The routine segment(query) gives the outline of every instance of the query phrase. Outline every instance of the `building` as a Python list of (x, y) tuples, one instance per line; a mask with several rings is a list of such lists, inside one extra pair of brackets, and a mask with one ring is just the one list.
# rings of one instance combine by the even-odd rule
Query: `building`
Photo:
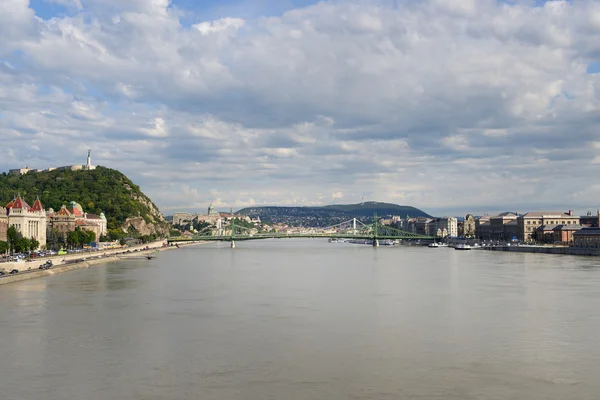
[(26, 168), (14, 169), (10, 169), (8, 174), (18, 176), (24, 175), (28, 173), (33, 170), (27, 167)]
[(5, 207), (7, 219), (8, 227), (15, 227), (25, 238), (32, 239), (36, 239), (39, 243), (40, 247), (46, 245), (46, 230), (47, 220), (46, 213), (39, 199), (34, 202), (32, 207), (19, 195)]
[(90, 231), (94, 232), (98, 241), (99, 241), (102, 235), (106, 235), (107, 231), (107, 221), (105, 216), (102, 212), (100, 215), (91, 214), (84, 212), (80, 204), (73, 201), (69, 204), (69, 208), (64, 204), (58, 212), (51, 210), (48, 212), (49, 225), (60, 233), (66, 238), (69, 232), (75, 231), (77, 227), (85, 231)]
[(0, 241), (7, 241), (8, 219), (7, 212), (5, 208), (1, 206), (0, 207)]
[(472, 214), (468, 214), (464, 217), (466, 218), (463, 220), (463, 236), (468, 237), (470, 237), (475, 236), (476, 232), (476, 224), (474, 216)]
[(59, 167), (51, 167), (45, 170), (28, 168), (12, 169), (9, 170), (9, 174), (19, 176), (24, 175), (30, 172), (38, 173), (41, 172), (47, 172), (55, 170), (69, 170), (73, 171), (90, 170), (94, 170), (96, 167), (91, 164), (91, 150), (88, 149), (87, 160), (86, 164), (80, 165), (79, 164), (67, 166)]
[(439, 219), (438, 224), (438, 230), (437, 228), (438, 236), (443, 237), (458, 237), (458, 222), (457, 218), (453, 217), (444, 217)]
[(600, 248), (600, 208), (597, 213), (595, 227), (583, 227), (577, 231), (572, 234), (573, 240), (572, 244), (574, 247), (595, 248)]
[(518, 216), (516, 213), (506, 212), (498, 215), (489, 217), (489, 239), (496, 241), (509, 241), (517, 237), (517, 220)]
[[(475, 220), (475, 237), (482, 240), (490, 240), (490, 216), (486, 215)], [(465, 232), (465, 236), (469, 236), (466, 234)]]
[[(172, 224), (184, 227), (198, 223), (206, 222), (212, 225), (222, 224), (223, 222), (231, 220), (234, 216), (232, 209), (229, 213), (221, 212), (217, 212), (211, 203), (206, 214), (193, 214), (185, 212), (173, 213)], [(247, 222), (253, 222), (258, 221), (259, 224), (261, 219), (254, 220), (246, 216), (239, 215), (238, 218), (242, 218)]]
[(523, 242), (528, 242), (534, 240), (539, 228), (545, 225), (554, 225), (553, 229), (558, 225), (580, 225), (580, 218), (574, 215), (572, 209), (568, 212), (530, 212), (517, 218), (518, 228), (518, 239)]
[(583, 228), (579, 225), (557, 225), (553, 230), (554, 242), (562, 244), (572, 244), (574, 240), (574, 234)]

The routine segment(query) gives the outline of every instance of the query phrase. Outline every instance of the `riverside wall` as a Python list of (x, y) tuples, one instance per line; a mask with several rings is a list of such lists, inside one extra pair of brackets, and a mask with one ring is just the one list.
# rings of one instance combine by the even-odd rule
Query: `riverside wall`
[[(125, 248), (113, 249), (88, 253), (80, 253), (36, 259), (32, 262), (6, 263), (0, 264), (0, 270), (4, 270), (7, 273), (13, 269), (18, 269), (20, 274), (10, 275), (6, 275), (0, 278), (0, 285), (49, 276), (56, 274), (89, 267), (96, 265), (104, 264), (130, 258), (144, 256), (148, 253), (159, 251), (175, 250), (181, 247), (202, 243), (200, 242), (195, 242), (183, 245), (179, 244), (180, 247), (174, 246), (165, 246), (165, 241), (151, 243)], [(53, 268), (46, 270), (39, 270), (38, 267), (49, 259), (53, 261)], [(75, 260), (83, 260), (80, 262), (72, 262)]]
[(583, 248), (560, 246), (498, 246), (494, 247), (482, 247), (481, 250), (494, 251), (500, 251), (522, 253), (554, 254), (559, 255), (568, 255), (591, 256), (600, 256), (600, 248)]

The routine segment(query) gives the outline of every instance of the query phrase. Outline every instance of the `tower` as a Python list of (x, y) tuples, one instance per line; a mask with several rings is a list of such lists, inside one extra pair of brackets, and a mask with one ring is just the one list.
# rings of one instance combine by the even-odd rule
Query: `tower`
[(88, 151), (86, 167), (86, 170), (90, 170), (91, 168), (91, 150), (89, 149)]

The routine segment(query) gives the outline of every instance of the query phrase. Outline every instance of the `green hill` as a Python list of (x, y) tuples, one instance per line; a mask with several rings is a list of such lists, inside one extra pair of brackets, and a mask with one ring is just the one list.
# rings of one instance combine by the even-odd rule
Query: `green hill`
[(375, 212), (380, 216), (387, 216), (394, 215), (404, 217), (408, 215), (411, 217), (432, 217), (420, 209), (410, 206), (406, 206), (389, 203), (379, 202), (364, 202), (364, 203), (341, 205), (328, 205), (321, 208), (344, 212), (358, 216), (372, 217)]
[(402, 206), (388, 203), (372, 202), (366, 202), (361, 204), (339, 205), (331, 205), (319, 207), (277, 207), (273, 206), (255, 207), (250, 207), (239, 210), (237, 214), (249, 215), (253, 217), (259, 217), (264, 221), (272, 223), (284, 223), (290, 226), (320, 227), (329, 226), (354, 218), (356, 218), (364, 222), (371, 222), (375, 212), (380, 217), (394, 216), (430, 217), (428, 214), (419, 209), (409, 206)]
[(68, 205), (72, 200), (82, 205), (85, 212), (96, 214), (105, 213), (109, 230), (129, 228), (135, 224), (135, 228), (144, 230), (143, 234), (151, 234), (162, 235), (166, 228), (166, 222), (156, 206), (132, 181), (119, 171), (99, 166), (95, 170), (83, 171), (58, 170), (36, 173), (31, 172), (21, 176), (14, 176), (4, 173), (0, 175), (0, 204), (4, 206), (13, 199), (18, 192), (31, 205), (38, 196), (47, 211), (50, 207), (57, 211), (63, 204)]

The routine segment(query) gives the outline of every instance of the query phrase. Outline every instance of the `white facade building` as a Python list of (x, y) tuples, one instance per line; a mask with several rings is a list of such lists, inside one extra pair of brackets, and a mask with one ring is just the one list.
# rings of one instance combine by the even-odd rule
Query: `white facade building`
[(445, 237), (458, 237), (458, 222), (457, 218), (453, 217), (444, 217), (439, 219), (438, 226), (438, 236)]

